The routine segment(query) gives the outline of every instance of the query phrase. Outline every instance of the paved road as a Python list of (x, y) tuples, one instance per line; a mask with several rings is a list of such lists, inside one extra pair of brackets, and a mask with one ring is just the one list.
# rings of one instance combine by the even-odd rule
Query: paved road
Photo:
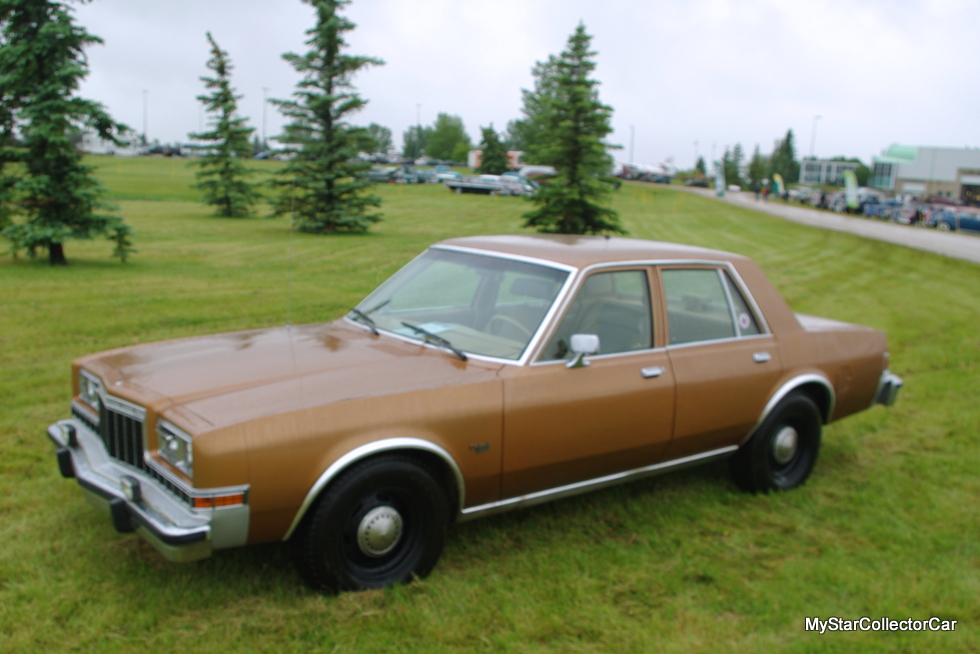
[(685, 190), (742, 207), (762, 212), (801, 224), (844, 232), (931, 252), (980, 264), (980, 237), (974, 235), (939, 231), (931, 228), (917, 227), (823, 211), (785, 203), (779, 200), (756, 201), (752, 192), (728, 193), (722, 198), (718, 198), (712, 190), (686, 187)]

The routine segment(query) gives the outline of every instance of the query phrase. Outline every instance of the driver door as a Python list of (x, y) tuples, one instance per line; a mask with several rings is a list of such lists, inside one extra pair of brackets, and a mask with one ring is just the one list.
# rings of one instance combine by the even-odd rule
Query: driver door
[[(526, 367), (506, 367), (501, 373), (504, 379), (504, 437), (502, 498), (514, 498), (638, 468), (661, 461), (671, 438), (674, 417), (675, 383), (669, 359), (664, 349), (657, 346), (652, 307), (650, 272), (642, 267), (593, 272), (585, 279), (536, 363)], [(600, 353), (588, 358), (589, 366), (568, 369), (570, 336), (575, 333), (596, 333), (600, 338)]]

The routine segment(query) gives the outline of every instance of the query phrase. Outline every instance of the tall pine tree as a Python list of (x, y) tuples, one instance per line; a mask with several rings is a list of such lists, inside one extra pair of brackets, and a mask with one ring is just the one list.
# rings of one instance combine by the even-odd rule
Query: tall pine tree
[(571, 234), (625, 233), (619, 223), (617, 212), (601, 203), (612, 188), (612, 181), (608, 176), (613, 161), (606, 151), (609, 146), (602, 140), (612, 131), (610, 124), (612, 108), (601, 103), (598, 97), (598, 82), (589, 77), (595, 67), (589, 47), (590, 38), (581, 22), (561, 55), (547, 66), (537, 65), (551, 78), (540, 80), (536, 87), (550, 90), (541, 99), (543, 106), (538, 114), (542, 128), (535, 141), (541, 163), (555, 167), (557, 176), (541, 187), (536, 195), (530, 198), (538, 207), (525, 215), (525, 225), (543, 232)]
[[(113, 140), (125, 127), (114, 122), (100, 104), (74, 96), (88, 70), (83, 48), (103, 41), (73, 23), (70, 6), (54, 0), (0, 0), (0, 118), (0, 162), (22, 161), (23, 173), (13, 176), (6, 174), (0, 181), (0, 193), (6, 194), (7, 225), (2, 232), (16, 251), (24, 249), (33, 257), (40, 250), (47, 250), (50, 264), (67, 264), (63, 244), (70, 239), (88, 239), (103, 234), (115, 243), (113, 254), (125, 262), (132, 249), (130, 228), (119, 217), (108, 212), (114, 208), (104, 200), (105, 193), (70, 138), (79, 129), (93, 129), (102, 139)], [(21, 144), (14, 148), (10, 136), (13, 128), (19, 132)]]
[(547, 128), (546, 120), (551, 103), (557, 98), (557, 69), (558, 57), (550, 55), (547, 62), (537, 62), (531, 71), (535, 82), (533, 90), (522, 89), (522, 110), (523, 118), (509, 122), (507, 128), (507, 143), (510, 148), (524, 152), (523, 159), (532, 164), (541, 164), (541, 141), (539, 137)]
[(342, 35), (356, 26), (338, 13), (350, 0), (303, 0), (315, 8), (316, 26), (307, 31), (309, 51), (303, 55), (288, 53), (282, 56), (303, 76), (292, 100), (274, 101), (291, 121), (278, 139), (295, 155), (278, 174), (272, 185), (280, 191), (273, 208), (276, 215), (293, 214), (298, 231), (313, 233), (362, 232), (381, 219), (379, 214), (371, 212), (371, 208), (380, 206), (381, 199), (364, 191), (371, 184), (362, 175), (371, 165), (354, 159), (359, 152), (370, 150), (374, 142), (366, 129), (350, 125), (346, 119), (367, 104), (356, 93), (350, 81), (355, 73), (367, 65), (382, 65), (382, 61), (375, 58), (341, 54), (346, 45)]
[(209, 114), (215, 114), (211, 131), (188, 134), (189, 138), (203, 142), (195, 147), (204, 153), (198, 160), (200, 168), (196, 174), (196, 187), (203, 192), (205, 203), (216, 207), (216, 215), (224, 217), (246, 217), (252, 214), (252, 208), (261, 196), (256, 189), (257, 185), (247, 180), (253, 173), (242, 161), (251, 157), (249, 138), (255, 128), (245, 127), (246, 118), (237, 117), (237, 100), (243, 96), (236, 96), (230, 82), (231, 64), (226, 53), (219, 46), (208, 31), (206, 36), (211, 48), (211, 57), (206, 66), (214, 72), (215, 77), (200, 77), (211, 94), (197, 96)]
[(482, 128), (481, 159), (481, 163), (478, 172), (484, 174), (490, 174), (499, 175), (507, 171), (508, 165), (508, 161), (507, 152), (492, 125), (487, 128)]

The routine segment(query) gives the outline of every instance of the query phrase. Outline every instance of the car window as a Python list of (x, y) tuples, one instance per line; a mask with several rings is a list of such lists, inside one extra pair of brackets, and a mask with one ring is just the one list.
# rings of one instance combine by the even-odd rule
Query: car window
[(570, 342), (572, 334), (597, 334), (600, 340), (600, 354), (611, 354), (652, 348), (653, 341), (652, 318), (649, 289), (646, 272), (642, 270), (624, 270), (592, 273), (584, 282), (544, 352), (541, 360), (563, 360), (571, 357)]
[(428, 339), (442, 338), (464, 352), (514, 360), (519, 359), (543, 320), (566, 280), (568, 272), (542, 265), (478, 254), (431, 249), (408, 264), (358, 305), (357, 309), (375, 328), (418, 339), (420, 333), (429, 332)]
[(723, 275), (733, 304), (736, 323), (740, 336), (757, 335), (761, 333), (758, 323), (745, 298), (738, 287), (734, 282), (728, 272), (724, 272)]
[(719, 271), (713, 268), (665, 269), (662, 273), (667, 310), (670, 344), (675, 344), (731, 338), (737, 336), (727, 296)]

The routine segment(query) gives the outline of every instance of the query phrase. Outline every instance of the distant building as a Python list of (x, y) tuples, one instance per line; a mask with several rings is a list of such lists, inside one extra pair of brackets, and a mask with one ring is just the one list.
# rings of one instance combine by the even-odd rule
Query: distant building
[[(480, 167), (482, 160), (482, 150), (475, 149), (468, 152), (467, 163), (468, 167), (475, 170)], [(514, 169), (518, 168), (522, 165), (520, 161), (521, 155), (524, 155), (523, 151), (507, 151), (508, 165), (509, 169)]]
[(808, 186), (843, 185), (843, 175), (846, 170), (856, 171), (860, 164), (855, 162), (809, 159), (804, 159), (801, 164), (799, 183)]
[(138, 136), (132, 132), (127, 132), (119, 136), (124, 145), (119, 145), (101, 138), (95, 132), (85, 132), (77, 146), (79, 150), (88, 154), (127, 156), (135, 156), (141, 153), (138, 144)]
[(873, 159), (873, 170), (870, 186), (900, 195), (910, 195), (919, 197), (942, 196), (976, 205), (980, 203), (980, 149), (902, 146), (895, 144), (884, 151), (882, 155)]

